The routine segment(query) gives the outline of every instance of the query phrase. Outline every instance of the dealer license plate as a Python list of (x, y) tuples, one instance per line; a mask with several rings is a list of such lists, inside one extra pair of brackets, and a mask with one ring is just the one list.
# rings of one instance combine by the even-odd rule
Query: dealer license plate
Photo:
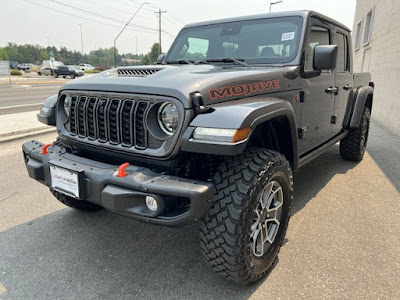
[(76, 198), (80, 198), (79, 187), (79, 178), (78, 173), (67, 169), (61, 168), (50, 164), (51, 187), (56, 191), (64, 194), (71, 197)]

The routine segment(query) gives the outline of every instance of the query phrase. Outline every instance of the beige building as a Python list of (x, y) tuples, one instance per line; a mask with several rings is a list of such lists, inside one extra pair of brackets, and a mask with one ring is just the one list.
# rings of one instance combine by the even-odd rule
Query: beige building
[(383, 124), (400, 134), (400, 0), (357, 0), (353, 32), (354, 60), (354, 68), (355, 72), (370, 72), (372, 76), (372, 81), (375, 82), (375, 88), (373, 110), (373, 118)]

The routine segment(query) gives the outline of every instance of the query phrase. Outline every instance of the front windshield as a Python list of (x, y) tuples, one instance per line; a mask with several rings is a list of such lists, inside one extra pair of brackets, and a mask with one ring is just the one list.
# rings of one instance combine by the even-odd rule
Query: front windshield
[(176, 63), (184, 61), (189, 61), (193, 62), (229, 58), (243, 59), (247, 64), (279, 64), (291, 62), (296, 56), (298, 49), (301, 31), (302, 21), (302, 17), (284, 17), (280, 18), (274, 18), (232, 22), (187, 28), (182, 30), (177, 37), (166, 57), (166, 63)]

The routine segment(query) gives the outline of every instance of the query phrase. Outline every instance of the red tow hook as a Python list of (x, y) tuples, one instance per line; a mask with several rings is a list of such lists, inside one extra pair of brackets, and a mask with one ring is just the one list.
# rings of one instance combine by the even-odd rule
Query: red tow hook
[(125, 163), (121, 165), (120, 165), (118, 169), (118, 177), (121, 178), (126, 176), (128, 174), (125, 171), (125, 170), (129, 165), (129, 163)]
[(41, 152), (42, 155), (44, 155), (48, 154), (47, 148), (48, 149), (51, 145), (52, 144), (47, 144), (43, 146)]

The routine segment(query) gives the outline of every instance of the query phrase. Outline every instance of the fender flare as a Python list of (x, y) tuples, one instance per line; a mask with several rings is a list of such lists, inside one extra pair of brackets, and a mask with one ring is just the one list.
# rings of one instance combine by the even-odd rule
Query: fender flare
[[(269, 97), (256, 98), (249, 101), (240, 100), (222, 103), (210, 107), (211, 112), (197, 115), (192, 121), (184, 133), (182, 139), (181, 150), (188, 152), (203, 153), (219, 155), (227, 155), (234, 156), (242, 153), (246, 147), (254, 131), (259, 125), (278, 117), (285, 117), (289, 124), (293, 150), (292, 157), (287, 159), (292, 161), (294, 169), (297, 169), (298, 163), (298, 151), (297, 128), (293, 109), (290, 101)], [(251, 127), (251, 133), (247, 139), (243, 141), (235, 143), (227, 143), (211, 141), (205, 141), (195, 140), (192, 138), (195, 127), (221, 128), (228, 129), (237, 129)]]
[(48, 97), (44, 102), (40, 111), (37, 115), (38, 120), (42, 123), (47, 124), (45, 125), (55, 126), (56, 124), (56, 106), (58, 98), (58, 95), (55, 95)]
[(354, 94), (352, 102), (353, 103), (352, 107), (351, 112), (349, 115), (349, 119), (346, 127), (351, 128), (357, 128), (360, 123), (366, 102), (369, 95), (373, 95), (374, 89), (370, 86), (363, 86), (359, 88), (358, 89)]

